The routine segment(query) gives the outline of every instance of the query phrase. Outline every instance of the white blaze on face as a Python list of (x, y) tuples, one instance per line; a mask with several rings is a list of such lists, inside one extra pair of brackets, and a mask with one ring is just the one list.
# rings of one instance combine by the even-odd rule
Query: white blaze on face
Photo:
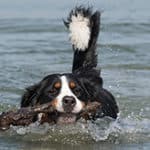
[(61, 87), (59, 95), (56, 97), (57, 102), (56, 107), (57, 111), (62, 112), (64, 112), (63, 106), (63, 102), (62, 102), (64, 97), (67, 96), (71, 96), (75, 98), (76, 102), (76, 103), (72, 111), (72, 113), (79, 113), (82, 109), (83, 106), (81, 101), (77, 98), (71, 90), (69, 86), (68, 80), (67, 80), (66, 76), (62, 76), (60, 77), (61, 83)]
[(85, 17), (81, 14), (77, 14), (77, 16), (73, 15), (71, 18), (72, 21), (71, 21), (69, 25), (70, 35), (69, 34), (72, 45), (74, 45), (75, 48), (83, 51), (87, 48), (88, 48), (88, 44), (90, 39), (90, 36), (91, 32), (90, 34), (89, 21), (90, 23), (89, 18)]

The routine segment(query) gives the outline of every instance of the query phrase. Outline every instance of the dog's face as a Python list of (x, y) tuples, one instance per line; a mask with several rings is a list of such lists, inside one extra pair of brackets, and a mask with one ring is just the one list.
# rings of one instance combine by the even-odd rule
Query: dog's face
[(76, 121), (77, 117), (77, 116), (82, 110), (86, 104), (87, 102), (87, 94), (85, 90), (82, 86), (79, 80), (77, 80), (73, 74), (66, 74), (62, 75), (57, 74), (53, 75), (50, 75), (43, 79), (40, 84), (40, 87), (37, 92), (39, 93), (38, 102), (40, 104), (46, 103), (51, 101), (53, 106), (59, 114), (59, 116), (57, 119), (58, 122), (72, 122)]
[[(92, 119), (99, 117), (108, 116), (115, 118), (117, 117), (118, 109), (118, 108), (114, 99), (114, 98), (111, 93), (106, 90), (102, 88), (103, 82), (101, 77), (97, 76), (97, 72), (92, 71), (88, 71), (86, 74), (85, 72), (78, 74), (79, 73), (71, 74), (56, 74), (50, 75), (46, 77), (39, 83), (35, 85), (28, 88), (22, 99), (21, 107), (35, 106), (36, 105), (48, 103), (50, 102), (53, 106), (55, 110), (56, 111), (46, 114), (42, 114), (42, 119), (47, 118), (49, 122), (53, 121), (56, 123), (64, 124), (73, 123), (77, 121), (80, 117), (82, 117), (87, 120)], [(101, 104), (101, 108), (100, 109), (96, 109), (92, 114), (90, 112), (87, 116), (82, 116), (82, 114), (90, 103), (95, 101), (100, 103)], [(39, 120), (41, 117), (41, 113), (38, 118)]]

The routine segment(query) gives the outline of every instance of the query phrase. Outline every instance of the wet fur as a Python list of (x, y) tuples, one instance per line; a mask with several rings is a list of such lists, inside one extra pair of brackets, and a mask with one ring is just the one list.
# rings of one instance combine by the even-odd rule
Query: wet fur
[[(46, 76), (43, 80), (36, 84), (27, 88), (22, 98), (21, 105), (21, 107), (25, 107), (32, 106), (39, 104), (42, 104), (51, 101), (56, 97), (54, 96), (49, 96), (45, 94), (48, 86), (52, 85), (55, 81), (59, 80), (59, 77), (63, 75), (70, 80), (74, 80), (77, 84), (79, 91), (80, 92), (78, 97), (86, 104), (90, 101), (97, 101), (101, 103), (102, 107), (101, 109), (97, 109), (96, 113), (90, 118), (94, 119), (106, 116), (108, 116), (113, 118), (117, 118), (118, 108), (114, 97), (110, 92), (103, 88), (103, 80), (100, 74), (100, 70), (96, 69), (97, 63), (97, 59), (96, 46), (99, 33), (100, 19), (100, 13), (101, 12), (97, 11), (93, 13), (92, 12), (91, 8), (77, 7), (71, 11), (66, 21), (64, 21), (65, 24), (68, 29), (71, 22), (71, 16), (80, 13), (89, 18), (90, 24), (89, 28), (91, 32), (90, 37), (89, 43), (87, 48), (82, 50), (76, 49), (77, 48), (73, 45), (74, 54), (72, 70), (72, 73), (60, 74), (55, 74)], [(54, 119), (57, 115), (54, 117), (53, 115)]]

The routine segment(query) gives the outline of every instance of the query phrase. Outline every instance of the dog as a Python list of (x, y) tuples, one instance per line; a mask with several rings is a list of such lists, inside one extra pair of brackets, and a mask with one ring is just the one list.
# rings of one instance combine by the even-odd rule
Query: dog
[[(25, 107), (38, 105), (43, 104), (48, 102), (52, 102), (52, 105), (55, 107), (56, 111), (52, 113), (49, 113), (47, 117), (48, 117), (56, 123), (62, 122), (63, 123), (73, 123), (80, 119), (80, 114), (86, 105), (90, 102), (98, 102), (101, 104), (101, 108), (96, 109), (95, 113), (90, 114), (87, 118), (89, 120), (93, 120), (107, 116), (116, 119), (119, 110), (117, 104), (113, 95), (107, 90), (103, 88), (103, 80), (100, 74), (100, 69), (96, 69), (97, 63), (97, 54), (96, 50), (97, 42), (98, 37), (100, 28), (100, 17), (101, 15), (99, 11), (93, 12), (91, 8), (85, 8), (81, 6), (75, 8), (70, 11), (68, 18), (64, 20), (64, 24), (69, 31), (69, 35), (72, 46), (74, 53), (72, 71), (71, 73), (57, 74), (52, 74), (45, 77), (38, 83), (32, 86), (28, 87), (22, 97), (21, 107)], [(35, 120), (39, 119), (39, 116), (43, 117), (41, 113), (38, 117), (35, 117)]]

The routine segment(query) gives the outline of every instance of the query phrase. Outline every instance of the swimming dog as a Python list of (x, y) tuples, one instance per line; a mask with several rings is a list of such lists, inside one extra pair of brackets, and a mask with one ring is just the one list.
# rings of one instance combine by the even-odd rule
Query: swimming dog
[(91, 119), (93, 120), (107, 116), (111, 117), (115, 119), (117, 118), (118, 108), (114, 96), (107, 90), (103, 88), (103, 80), (100, 73), (100, 69), (97, 69), (97, 54), (96, 50), (98, 37), (100, 28), (100, 11), (93, 12), (91, 8), (75, 7), (69, 14), (68, 18), (63, 22), (69, 31), (69, 35), (73, 50), (74, 54), (73, 61), (72, 72), (70, 73), (56, 74), (52, 74), (45, 77), (38, 83), (32, 86), (28, 87), (22, 97), (21, 107), (25, 107), (38, 105), (43, 104), (48, 102), (52, 102), (53, 106), (56, 110), (56, 111), (47, 115), (56, 123), (62, 122), (65, 123), (73, 123), (80, 119), (80, 114), (86, 105), (90, 102), (99, 102), (101, 105), (101, 107), (96, 109), (96, 111), (88, 116), (87, 119)]

